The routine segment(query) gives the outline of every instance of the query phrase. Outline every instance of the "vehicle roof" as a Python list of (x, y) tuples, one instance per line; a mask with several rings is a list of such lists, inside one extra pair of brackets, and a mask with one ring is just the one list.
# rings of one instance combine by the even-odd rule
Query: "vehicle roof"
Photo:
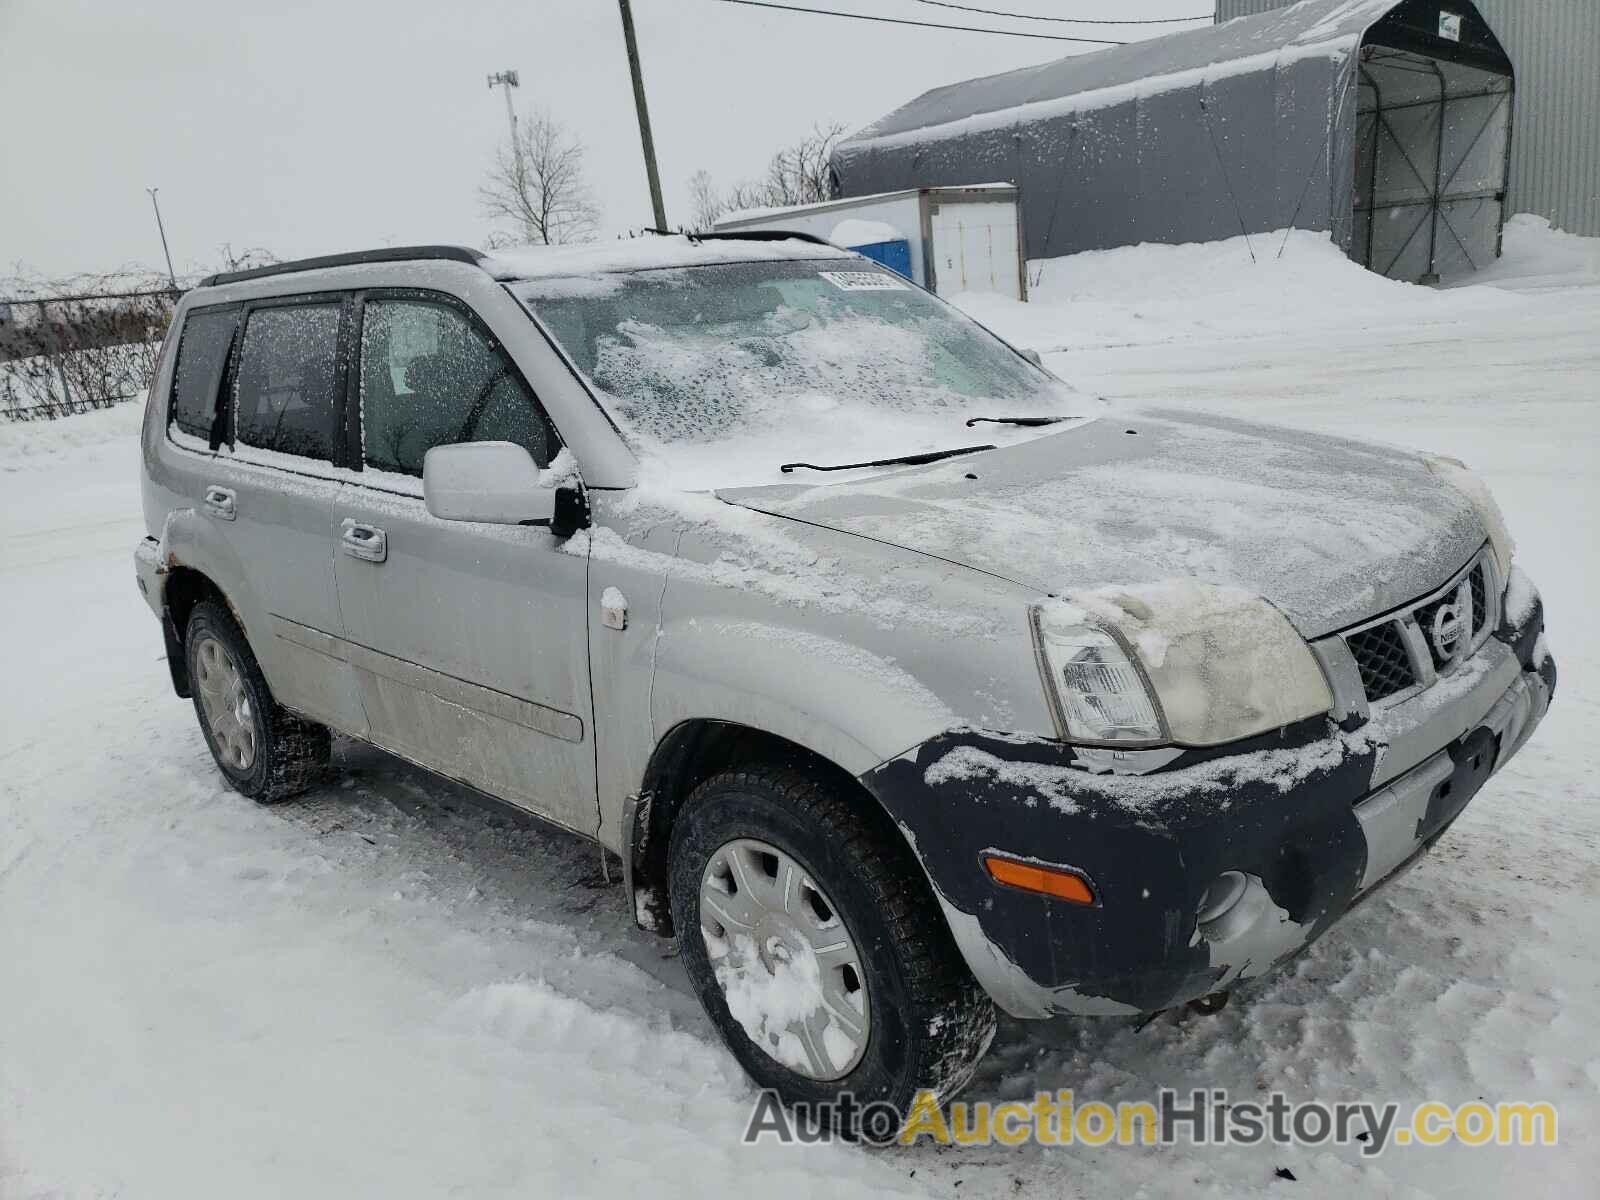
[(855, 257), (852, 253), (812, 235), (798, 232), (763, 230), (696, 235), (651, 233), (615, 241), (553, 246), (509, 247), (491, 252), (450, 245), (389, 247), (295, 260), (257, 268), (213, 274), (197, 284), (203, 288), (313, 271), (384, 263), (455, 262), (478, 267), (497, 280), (506, 281), (754, 261), (777, 261)]
[[(505, 249), (487, 256), (482, 266), (498, 279), (519, 280), (759, 261), (784, 261), (856, 257), (851, 252), (810, 235), (783, 231), (750, 231), (741, 235), (710, 234), (701, 236), (650, 236), (592, 244)], [(760, 238), (754, 233), (771, 234)]]

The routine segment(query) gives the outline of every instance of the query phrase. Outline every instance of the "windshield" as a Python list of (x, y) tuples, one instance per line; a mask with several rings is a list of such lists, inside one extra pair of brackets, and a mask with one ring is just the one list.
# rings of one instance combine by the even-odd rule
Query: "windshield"
[(1086, 415), (1084, 398), (945, 303), (869, 262), (844, 259), (760, 262), (533, 280), (514, 287), (570, 356), (644, 459), (674, 484), (691, 488), (780, 481), (779, 465), (799, 461), (822, 464), (863, 461), (982, 444), (1007, 444), (1055, 430), (965, 424), (971, 418)]

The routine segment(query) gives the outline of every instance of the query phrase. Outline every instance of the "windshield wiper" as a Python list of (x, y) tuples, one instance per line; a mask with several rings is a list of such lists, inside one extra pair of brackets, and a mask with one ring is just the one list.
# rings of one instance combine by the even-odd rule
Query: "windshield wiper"
[(994, 445), (976, 445), (945, 450), (933, 451), (862, 462), (828, 465), (821, 465), (804, 462), (783, 463), (779, 468), (781, 473), (791, 473), (799, 468), (821, 472), (832, 472), (898, 465), (921, 465), (959, 456), (997, 449)]
[(1040, 427), (1080, 419), (1075, 415), (1056, 416), (998, 417), (977, 417), (969, 419), (965, 423), (968, 428), (985, 423), (1029, 427)]

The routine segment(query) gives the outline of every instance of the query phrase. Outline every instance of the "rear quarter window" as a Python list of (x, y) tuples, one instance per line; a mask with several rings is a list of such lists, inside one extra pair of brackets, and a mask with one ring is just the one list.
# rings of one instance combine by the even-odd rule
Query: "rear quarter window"
[(251, 311), (247, 317), (235, 377), (235, 436), (240, 445), (332, 462), (338, 438), (338, 347), (341, 305), (324, 303), (263, 308)]
[(219, 383), (228, 355), (238, 317), (237, 310), (201, 311), (190, 312), (183, 325), (179, 340), (170, 411), (170, 423), (183, 432), (199, 438), (210, 438), (216, 415)]

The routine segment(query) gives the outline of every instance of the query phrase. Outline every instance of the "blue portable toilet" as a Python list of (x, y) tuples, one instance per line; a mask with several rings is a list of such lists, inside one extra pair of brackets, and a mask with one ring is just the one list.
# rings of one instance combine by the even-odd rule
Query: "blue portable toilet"
[(849, 246), (848, 249), (880, 263), (909, 279), (913, 278), (910, 242), (906, 239), (894, 239), (861, 245)]

